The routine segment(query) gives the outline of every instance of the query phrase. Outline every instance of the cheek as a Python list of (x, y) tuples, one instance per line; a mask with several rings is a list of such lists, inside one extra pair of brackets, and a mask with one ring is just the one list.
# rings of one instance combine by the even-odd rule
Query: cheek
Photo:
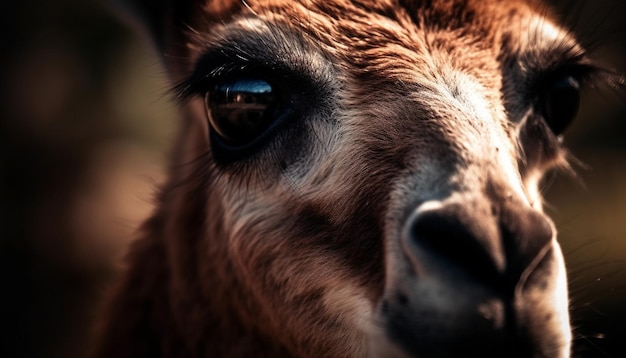
[(320, 243), (324, 224), (298, 215), (293, 204), (296, 199), (286, 191), (275, 188), (271, 190), (231, 191), (221, 199), (225, 209), (224, 218), (227, 231), (223, 239), (227, 244), (230, 257), (237, 269), (244, 277), (246, 281), (266, 286), (261, 289), (271, 292), (288, 292), (287, 286), (298, 281), (297, 277), (310, 268), (316, 259), (316, 250)]
[(303, 297), (314, 302), (320, 315), (323, 311), (337, 317), (345, 324), (364, 326), (373, 309), (373, 305), (367, 294), (367, 290), (360, 286), (344, 257), (338, 251), (331, 251), (329, 243), (338, 238), (333, 238), (332, 224), (319, 222), (322, 218), (317, 218), (290, 210), (282, 203), (263, 201), (248, 202), (240, 206), (237, 218), (233, 223), (233, 230), (228, 234), (229, 251), (236, 270), (251, 289), (251, 293), (257, 302), (263, 302), (271, 307), (288, 307), (295, 310), (300, 309)]
[(227, 204), (224, 218), (226, 222), (224, 226), (229, 228), (224, 239), (227, 243), (233, 259), (245, 271), (264, 270), (287, 240), (289, 240), (289, 234), (286, 229), (289, 218), (277, 204), (266, 201), (257, 201), (254, 194), (249, 193), (245, 195), (237, 194), (225, 199)]

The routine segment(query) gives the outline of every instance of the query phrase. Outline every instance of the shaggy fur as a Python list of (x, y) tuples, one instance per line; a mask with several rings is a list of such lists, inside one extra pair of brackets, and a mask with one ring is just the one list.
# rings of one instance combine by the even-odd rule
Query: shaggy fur
[[(358, 357), (373, 356), (460, 357), (567, 357), (570, 341), (566, 279), (561, 253), (552, 223), (542, 213), (538, 182), (546, 169), (565, 164), (563, 149), (540, 113), (541, 84), (545, 77), (571, 67), (582, 68), (588, 64), (581, 47), (547, 17), (545, 8), (529, 2), (470, 0), (262, 0), (164, 1), (143, 3), (145, 21), (162, 53), (186, 116), (172, 161), (168, 183), (162, 188), (156, 214), (143, 226), (144, 236), (133, 245), (126, 270), (103, 317), (97, 357)], [(223, 149), (208, 123), (203, 97), (221, 78), (251, 73), (274, 81), (291, 114), (254, 147), (234, 152)]]

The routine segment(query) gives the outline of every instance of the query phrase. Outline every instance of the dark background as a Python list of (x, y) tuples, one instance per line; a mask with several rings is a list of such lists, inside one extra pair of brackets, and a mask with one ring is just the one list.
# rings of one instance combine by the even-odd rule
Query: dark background
[[(0, 330), (0, 357), (82, 357), (90, 325), (102, 292), (115, 275), (121, 253), (134, 235), (137, 225), (150, 213), (153, 190), (163, 179), (165, 158), (176, 128), (176, 113), (168, 97), (164, 72), (150, 44), (136, 30), (129, 15), (106, 4), (87, 0), (20, 1), (0, 1)], [(578, 178), (552, 174), (546, 183), (547, 209), (557, 224), (568, 264), (572, 297), (572, 317), (575, 329), (574, 357), (626, 357), (626, 93), (602, 89), (587, 91), (579, 119), (568, 132), (565, 141), (582, 164), (577, 166)], [(619, 0), (569, 1), (555, 1), (565, 22), (593, 48), (594, 57), (620, 72), (626, 71), (626, 5)]]

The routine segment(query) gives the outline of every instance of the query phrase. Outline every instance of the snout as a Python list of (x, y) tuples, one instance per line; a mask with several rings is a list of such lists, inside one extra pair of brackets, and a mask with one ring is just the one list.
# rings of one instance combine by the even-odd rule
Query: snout
[(554, 226), (544, 214), (510, 198), (500, 200), (468, 195), (440, 201), (427, 201), (419, 204), (402, 224), (396, 259), (396, 272), (387, 287), (379, 308), (389, 338), (411, 357), (566, 357), (569, 353), (569, 319), (567, 311), (567, 289), (561, 252), (556, 242)]

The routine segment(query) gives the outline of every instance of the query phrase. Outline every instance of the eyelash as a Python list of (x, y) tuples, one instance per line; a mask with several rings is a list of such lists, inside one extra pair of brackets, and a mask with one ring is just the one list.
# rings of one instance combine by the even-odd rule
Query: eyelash
[(233, 76), (249, 76), (264, 77), (269, 79), (280, 79), (275, 82), (280, 82), (281, 78), (288, 78), (290, 84), (297, 80), (297, 83), (305, 83), (305, 78), (292, 70), (285, 64), (266, 58), (255, 58), (246, 53), (241, 53), (236, 46), (234, 48), (224, 47), (213, 49), (209, 52), (205, 53), (196, 64), (193, 73), (186, 79), (172, 87), (170, 91), (178, 101), (184, 101), (194, 96), (199, 96), (203, 97), (205, 93), (219, 83)]
[(206, 72), (207, 68), (210, 69), (211, 67), (202, 66), (200, 62), (192, 75), (175, 86), (170, 90), (178, 101), (184, 101), (195, 95), (202, 96), (220, 81), (229, 77), (236, 72), (249, 73), (256, 68), (259, 73), (257, 66), (247, 64), (238, 64), (229, 61), (225, 61), (224, 64), (218, 66)]
[(534, 74), (529, 80), (530, 85), (529, 89), (534, 93), (540, 93), (540, 89), (546, 84), (562, 76), (569, 75), (575, 78), (580, 84), (582, 89), (599, 85), (612, 81), (611, 78), (617, 75), (616, 74), (596, 63), (590, 59), (585, 49), (572, 47), (563, 49), (558, 47), (553, 49), (553, 53), (561, 55), (555, 56), (556, 60), (549, 64), (537, 65), (536, 70), (530, 70)]

